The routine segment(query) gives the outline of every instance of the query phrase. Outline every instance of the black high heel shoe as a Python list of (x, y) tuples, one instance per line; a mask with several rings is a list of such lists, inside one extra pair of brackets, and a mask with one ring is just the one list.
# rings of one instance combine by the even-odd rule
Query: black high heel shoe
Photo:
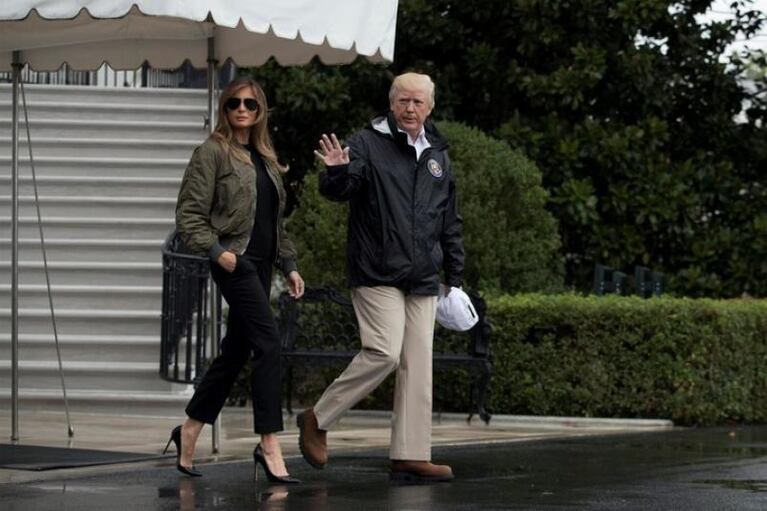
[(187, 467), (180, 464), (181, 446), (181, 434), (182, 426), (180, 425), (172, 430), (170, 438), (163, 452), (163, 454), (167, 453), (171, 443), (174, 443), (177, 451), (177, 470), (191, 477), (202, 477), (202, 473), (196, 470), (195, 466)]
[(283, 476), (277, 476), (272, 473), (267, 464), (260, 443), (259, 443), (254, 450), (253, 454), (255, 465), (255, 478), (258, 479), (258, 465), (260, 464), (266, 474), (268, 481), (272, 483), (291, 484), (300, 484), (300, 480), (289, 475)]

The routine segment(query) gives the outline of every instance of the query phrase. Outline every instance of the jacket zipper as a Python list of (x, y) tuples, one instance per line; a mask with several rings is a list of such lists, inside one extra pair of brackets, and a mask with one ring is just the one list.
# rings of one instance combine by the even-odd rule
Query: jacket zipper
[(264, 163), (266, 170), (273, 184), (278, 199), (277, 204), (277, 208), (275, 212), (275, 218), (276, 220), (275, 225), (274, 250), (272, 259), (275, 264), (278, 260), (279, 252), (280, 238), (279, 234), (280, 210), (280, 206), (283, 200), (279, 192), (279, 188), (277, 184), (276, 179), (270, 166), (265, 161)]
[(417, 184), (419, 169), (419, 162), (420, 158), (418, 158), (415, 147), (408, 146), (416, 157), (414, 166), (413, 187), (411, 201), (411, 227), (412, 239), (411, 243), (412, 251), (411, 259), (412, 263), (411, 268), (411, 281), (417, 267), (416, 254), (416, 200)]

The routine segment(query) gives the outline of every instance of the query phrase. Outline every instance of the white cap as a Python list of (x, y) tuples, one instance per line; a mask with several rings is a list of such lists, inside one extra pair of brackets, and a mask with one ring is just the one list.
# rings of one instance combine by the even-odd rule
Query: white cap
[(450, 293), (445, 297), (441, 292), (438, 298), (436, 314), (436, 319), (439, 324), (448, 329), (460, 331), (465, 331), (471, 329), (477, 322), (479, 318), (475, 309), (469, 297), (461, 288), (451, 287)]

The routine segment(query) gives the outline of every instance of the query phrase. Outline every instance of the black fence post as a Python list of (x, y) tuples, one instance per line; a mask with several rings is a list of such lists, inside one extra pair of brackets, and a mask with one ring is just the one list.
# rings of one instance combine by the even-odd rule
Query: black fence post
[(593, 293), (597, 295), (611, 294), (624, 295), (626, 292), (626, 286), (627, 276), (626, 274), (608, 266), (596, 264), (595, 268), (593, 289)]
[[(183, 245), (174, 230), (167, 238), (162, 248), (163, 268), (163, 286), (161, 324), (160, 375), (165, 380), (177, 383), (192, 384), (199, 382), (206, 368), (208, 334), (210, 323), (208, 303), (209, 259), (191, 254)], [(216, 318), (212, 318), (218, 328), (221, 322), (221, 299), (218, 295), (216, 305)], [(219, 343), (220, 329), (216, 328), (217, 332), (212, 341)]]
[(648, 298), (652, 296), (660, 296), (664, 290), (664, 286), (663, 282), (664, 278), (663, 274), (658, 272), (652, 271), (648, 268), (641, 266), (636, 266), (634, 272), (634, 277), (636, 289), (636, 293), (644, 298)]

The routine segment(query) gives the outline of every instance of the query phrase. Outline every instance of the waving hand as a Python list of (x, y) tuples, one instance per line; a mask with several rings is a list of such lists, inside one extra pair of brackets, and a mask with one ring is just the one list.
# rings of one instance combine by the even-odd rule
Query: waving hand
[(335, 134), (333, 134), (329, 137), (324, 133), (319, 141), (319, 150), (314, 150), (315, 156), (323, 162), (327, 166), (343, 165), (349, 163), (349, 147), (342, 148), (340, 143)]

